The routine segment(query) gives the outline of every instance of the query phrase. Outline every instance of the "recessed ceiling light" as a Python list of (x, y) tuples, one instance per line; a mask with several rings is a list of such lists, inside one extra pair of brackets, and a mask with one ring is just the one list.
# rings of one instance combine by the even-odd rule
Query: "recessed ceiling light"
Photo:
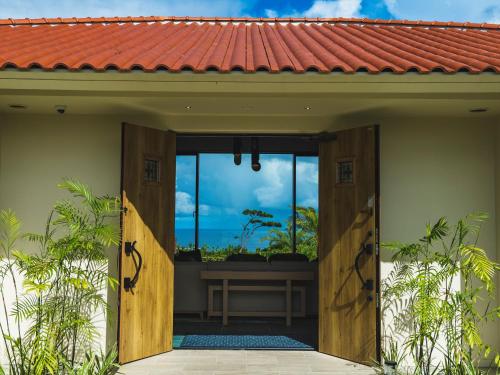
[(478, 113), (487, 112), (488, 108), (472, 108), (474, 109), (470, 109), (469, 112), (474, 113)]
[(189, 105), (185, 107), (186, 110), (190, 110), (191, 109), (191, 105), (190, 107)]
[(304, 109), (307, 110), (311, 110), (311, 107), (309, 106), (305, 106)]
[(9, 107), (13, 109), (26, 109), (27, 107), (25, 105), (19, 104), (10, 104)]

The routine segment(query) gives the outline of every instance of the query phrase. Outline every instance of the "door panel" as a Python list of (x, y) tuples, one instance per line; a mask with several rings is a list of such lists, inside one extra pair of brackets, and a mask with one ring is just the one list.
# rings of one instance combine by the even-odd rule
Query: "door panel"
[[(319, 174), (319, 351), (360, 363), (367, 363), (378, 358), (377, 347), (377, 313), (376, 290), (377, 286), (376, 221), (377, 198), (376, 191), (376, 129), (372, 127), (364, 127), (337, 132), (336, 139), (320, 143)], [(372, 285), (364, 284), (361, 278), (366, 281), (372, 280)], [(356, 269), (356, 262), (358, 266), (359, 275)]]
[[(173, 336), (173, 258), (175, 245), (174, 232), (175, 186), (175, 134), (133, 125), (123, 124), (122, 195), (124, 211), (122, 215), (122, 245), (120, 259), (119, 357), (121, 364), (172, 350)], [(136, 281), (134, 286), (126, 285)], [(138, 275), (134, 277), (140, 267)]]

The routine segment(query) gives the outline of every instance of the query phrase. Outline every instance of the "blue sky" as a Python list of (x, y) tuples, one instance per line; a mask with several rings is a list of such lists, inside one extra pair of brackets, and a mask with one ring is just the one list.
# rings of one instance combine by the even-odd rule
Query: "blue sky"
[[(250, 155), (244, 154), (241, 166), (235, 166), (233, 162), (233, 156), (229, 154), (201, 154), (200, 159), (200, 229), (240, 229), (242, 224), (245, 220), (241, 212), (246, 208), (263, 210), (274, 215), (274, 220), (282, 222), (284, 226), (292, 213), (292, 155), (261, 155), (262, 171), (254, 172), (250, 166)], [(195, 208), (195, 158), (190, 156), (178, 156), (177, 161), (176, 198), (176, 229), (192, 228), (194, 224), (193, 212)], [(317, 208), (318, 202), (318, 157), (297, 157), (297, 205)]]
[(257, 0), (101, 0), (0, 0), (0, 18), (91, 16), (165, 15), (217, 16), (285, 16), (336, 17), (361, 17), (391, 19), (416, 19), (450, 21), (493, 22), (500, 23), (500, 0), (279, 0), (275, 1)]

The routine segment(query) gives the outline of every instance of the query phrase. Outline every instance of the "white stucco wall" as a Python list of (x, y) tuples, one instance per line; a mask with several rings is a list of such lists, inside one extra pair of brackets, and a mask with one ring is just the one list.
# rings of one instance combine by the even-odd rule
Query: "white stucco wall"
[[(495, 179), (500, 180), (500, 152), (495, 153), (500, 136), (494, 124), (477, 121), (466, 123), (459, 119), (431, 118), (400, 118), (381, 120), (381, 241), (413, 241), (421, 237), (426, 222), (433, 221), (444, 215), (452, 222), (465, 214), (478, 210), (488, 211), (491, 218), (482, 231), (481, 244), (493, 258), (497, 258), (497, 223), (496, 216), (500, 186)], [(2, 117), (0, 128), (0, 208), (12, 208), (24, 222), (26, 231), (40, 231), (53, 202), (65, 196), (55, 186), (63, 176), (76, 178), (90, 185), (98, 193), (119, 194), (120, 178), (120, 121), (118, 117), (57, 115), (15, 116)], [(500, 326), (488, 328), (485, 334), (487, 339), (500, 349)], [(115, 276), (117, 271), (116, 249), (110, 249), (110, 270)], [(108, 326), (106, 335), (108, 344), (116, 338), (115, 321)], [(383, 254), (382, 276), (389, 271), (388, 254)], [(117, 293), (108, 293), (109, 300), (116, 309)]]
[[(120, 187), (121, 137), (121, 122), (112, 118), (85, 116), (72, 116), (38, 115), (34, 116), (3, 116), (0, 125), (0, 209), (12, 208), (23, 223), (23, 230), (30, 232), (43, 232), (46, 219), (54, 203), (69, 196), (56, 187), (63, 177), (75, 178), (90, 185), (95, 193), (119, 195)], [(114, 312), (106, 330), (105, 320), (99, 323), (102, 327), (102, 342), (112, 343), (116, 338), (116, 323), (117, 293), (109, 289), (106, 294)], [(111, 274), (117, 276), (117, 248), (111, 248), (109, 252), (109, 269)], [(23, 243), (23, 249), (36, 250), (31, 243)], [(0, 364), (5, 360), (0, 357)], [(5, 288), (11, 292), (12, 288)]]
[[(488, 121), (465, 122), (458, 119), (420, 119), (382, 120), (381, 139), (381, 242), (395, 241), (414, 242), (423, 236), (426, 223), (434, 223), (440, 216), (446, 216), (450, 224), (455, 224), (458, 219), (472, 212), (483, 211), (488, 213), (490, 218), (482, 228), (479, 245), (485, 249), (490, 257), (497, 260), (497, 213), (496, 204), (500, 190), (495, 178), (498, 165), (496, 153), (496, 123)], [(500, 325), (494, 324), (483, 330), (484, 339), (495, 348), (500, 350)], [(382, 251), (382, 278), (391, 270), (391, 254), (387, 251)]]

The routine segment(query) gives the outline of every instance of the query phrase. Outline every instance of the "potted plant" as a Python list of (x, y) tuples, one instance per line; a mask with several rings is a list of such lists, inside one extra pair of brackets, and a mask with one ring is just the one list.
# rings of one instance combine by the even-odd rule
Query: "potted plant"
[(391, 338), (387, 338), (385, 347), (382, 352), (383, 358), (383, 367), (385, 375), (397, 375), (397, 369), (399, 358), (399, 353), (400, 353), (398, 344), (395, 340)]

